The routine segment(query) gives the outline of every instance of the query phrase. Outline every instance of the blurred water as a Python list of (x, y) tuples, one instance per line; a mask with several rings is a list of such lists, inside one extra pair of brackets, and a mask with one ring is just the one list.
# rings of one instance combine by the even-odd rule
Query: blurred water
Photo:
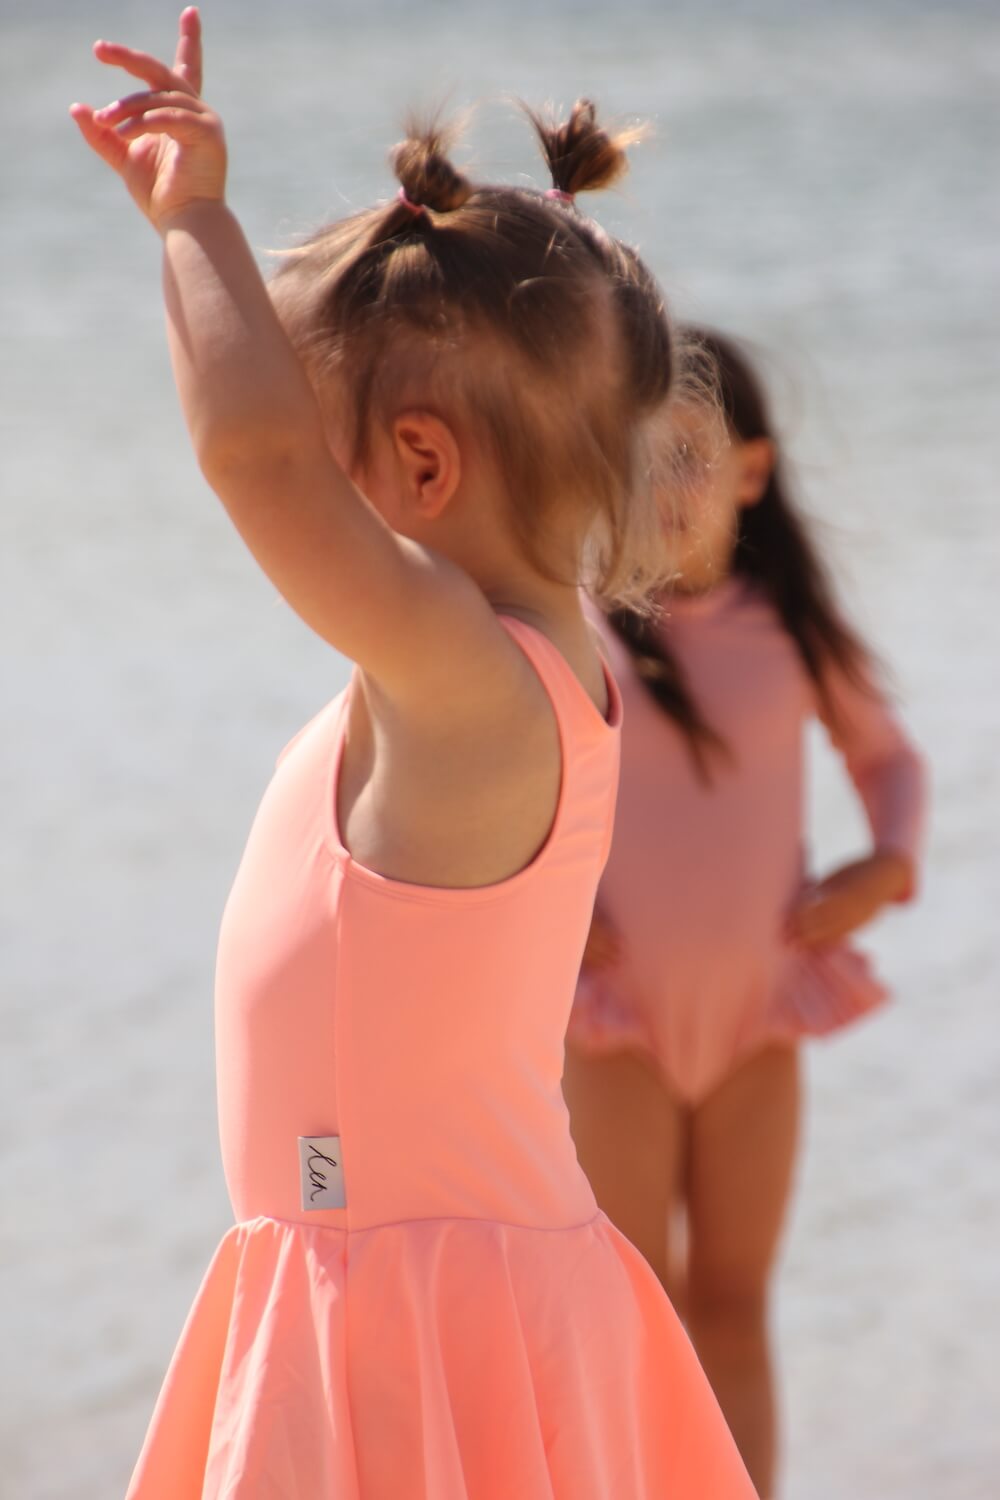
[[(884, 922), (872, 939), (901, 999), (890, 1017), (812, 1054), (810, 1124), (779, 1302), (791, 1500), (986, 1500), (1000, 1492), (998, 1242), (997, 813), (996, 581), (1000, 556), (992, 499), (997, 468), (1000, 13), (992, 3), (799, 3), (466, 5), (207, 0), (208, 92), (228, 123), (234, 203), (262, 248), (393, 189), (383, 157), (410, 102), (487, 99), (467, 142), (482, 174), (539, 180), (530, 137), (500, 95), (569, 101), (580, 92), (657, 124), (625, 188), (598, 207), (604, 222), (642, 244), (677, 309), (760, 340), (804, 486), (841, 563), (848, 599), (891, 661), (937, 782), (933, 848), (922, 906)], [(216, 926), (247, 828), (279, 746), (344, 680), (344, 665), (305, 633), (245, 556), (189, 458), (163, 352), (155, 238), (75, 138), (65, 106), (121, 93), (87, 56), (95, 34), (163, 50), (173, 41), (173, 4), (2, 0), (0, 68), (9, 142), (0, 159), (0, 310), (5, 732), (0, 747), (4, 1077), (0, 1108), (5, 1340), (0, 1354), (3, 1497), (56, 1500), (121, 1493), (183, 1315), (229, 1214), (215, 1148), (210, 994)], [(827, 754), (819, 749), (813, 801), (822, 863), (858, 846), (860, 824)]]

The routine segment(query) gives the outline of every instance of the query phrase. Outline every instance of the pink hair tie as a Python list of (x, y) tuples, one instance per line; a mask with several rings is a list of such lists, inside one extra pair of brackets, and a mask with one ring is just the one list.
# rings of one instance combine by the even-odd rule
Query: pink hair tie
[(405, 187), (401, 186), (398, 192), (398, 201), (415, 217), (420, 216), (426, 212), (425, 206), (421, 204), (417, 204), (410, 200), (406, 192)]
[(557, 200), (572, 205), (575, 203), (575, 195), (558, 188), (554, 187), (545, 191), (544, 197)]

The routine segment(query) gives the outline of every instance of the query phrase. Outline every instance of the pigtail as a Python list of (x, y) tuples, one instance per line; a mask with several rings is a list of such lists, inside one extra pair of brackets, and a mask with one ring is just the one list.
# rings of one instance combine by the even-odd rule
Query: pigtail
[(457, 128), (444, 126), (436, 116), (427, 122), (412, 118), (406, 122), (406, 136), (388, 153), (391, 167), (400, 185), (399, 191), (373, 222), (366, 249), (372, 251), (411, 234), (422, 234), (434, 228), (434, 216), (450, 214), (465, 206), (476, 190), (466, 177), (453, 166), (448, 155), (458, 136)]
[[(595, 252), (611, 272), (610, 281), (616, 303), (627, 369), (629, 401), (640, 411), (651, 412), (666, 398), (676, 373), (673, 352), (673, 339), (663, 297), (655, 279), (634, 249), (607, 235), (592, 221), (584, 220), (581, 229), (591, 237)], [(594, 102), (579, 98), (565, 120), (559, 120), (551, 110), (538, 111), (522, 106), (536, 134), (553, 185), (548, 195), (573, 206), (577, 193), (602, 190), (622, 180), (629, 168), (627, 149), (647, 136), (646, 126), (638, 125), (611, 133), (599, 123)]]
[(526, 107), (526, 112), (538, 138), (556, 193), (572, 199), (580, 192), (602, 190), (620, 180), (628, 171), (627, 148), (643, 138), (645, 129), (637, 127), (611, 134), (598, 124), (595, 105), (589, 99), (580, 99), (574, 105), (568, 118), (560, 123), (551, 112), (535, 111)]
[(437, 118), (425, 123), (411, 118), (406, 125), (407, 137), (394, 147), (390, 155), (392, 169), (400, 184), (409, 211), (424, 209), (440, 215), (455, 212), (467, 202), (475, 190), (467, 178), (452, 165), (448, 154), (457, 139), (457, 129), (443, 127)]

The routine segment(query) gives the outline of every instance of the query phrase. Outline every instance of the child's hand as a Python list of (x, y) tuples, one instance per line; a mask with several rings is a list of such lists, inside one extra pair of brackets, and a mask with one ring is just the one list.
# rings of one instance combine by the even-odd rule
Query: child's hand
[(905, 857), (890, 852), (878, 853), (845, 866), (804, 892), (787, 918), (786, 934), (790, 939), (807, 947), (821, 947), (833, 944), (872, 920), (882, 907), (905, 896), (911, 886), (912, 872), (910, 863)]
[(593, 914), (582, 963), (584, 969), (599, 970), (608, 968), (617, 960), (620, 950), (620, 943), (617, 933), (610, 923), (596, 910)]
[(98, 41), (93, 49), (99, 61), (119, 68), (149, 84), (149, 90), (123, 98), (96, 111), (86, 104), (73, 104), (70, 112), (85, 140), (122, 178), (139, 207), (159, 230), (171, 216), (197, 202), (222, 201), (225, 193), (226, 152), (221, 122), (199, 97), (202, 79), (201, 23), (197, 9), (189, 7), (180, 14), (178, 44), (173, 69), (146, 54), (113, 43)]

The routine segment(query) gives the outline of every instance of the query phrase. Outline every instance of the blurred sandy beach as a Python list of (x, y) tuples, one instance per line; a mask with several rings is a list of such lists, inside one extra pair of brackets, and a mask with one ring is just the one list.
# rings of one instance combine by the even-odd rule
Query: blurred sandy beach
[[(810, 1053), (811, 1108), (779, 1299), (788, 1500), (994, 1500), (1000, 1492), (1000, 1026), (1000, 762), (997, 350), (1000, 339), (1000, 9), (984, 3), (763, 3), (587, 5), (367, 4), (362, 14), (316, 0), (207, 0), (208, 95), (228, 123), (233, 201), (257, 246), (281, 246), (317, 222), (394, 190), (383, 159), (410, 102), (596, 97), (607, 109), (655, 121), (625, 189), (593, 205), (602, 222), (640, 243), (678, 312), (757, 340), (811, 509), (825, 521), (849, 602), (891, 665), (908, 720), (931, 760), (935, 802), (928, 876), (919, 906), (880, 923), (869, 942), (898, 997), (886, 1016)], [(74, 137), (67, 104), (114, 97), (88, 49), (99, 34), (162, 50), (171, 45), (176, 12), (165, 0), (42, 1), (3, 13), (0, 67), (19, 146), (0, 156), (0, 300), (5, 732), (0, 746), (3, 1084), (0, 1094), (0, 1259), (5, 1337), (0, 1355), (0, 1495), (5, 1500), (101, 1500), (122, 1494), (174, 1342), (216, 1243), (231, 1221), (215, 1138), (211, 995), (216, 927), (253, 813), (281, 746), (343, 683), (347, 668), (298, 623), (255, 569), (193, 465), (176, 406), (163, 342), (156, 239)], [(480, 173), (542, 182), (529, 131), (506, 105), (490, 102), (473, 123), (468, 147)], [(816, 864), (858, 848), (863, 828), (831, 755), (819, 745), (813, 789)]]

